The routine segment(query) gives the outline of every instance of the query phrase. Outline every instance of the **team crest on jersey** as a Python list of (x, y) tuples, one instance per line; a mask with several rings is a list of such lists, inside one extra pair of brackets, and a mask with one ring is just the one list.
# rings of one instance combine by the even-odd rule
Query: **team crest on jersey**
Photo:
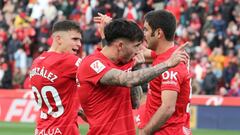
[(90, 66), (96, 73), (100, 73), (104, 68), (105, 70), (105, 66), (98, 60), (94, 61)]

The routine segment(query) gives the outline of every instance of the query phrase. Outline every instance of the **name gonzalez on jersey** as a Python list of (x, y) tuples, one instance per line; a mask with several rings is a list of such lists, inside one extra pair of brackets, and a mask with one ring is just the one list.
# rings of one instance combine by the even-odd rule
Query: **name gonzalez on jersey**
[(36, 67), (32, 69), (29, 74), (30, 78), (31, 78), (36, 75), (39, 75), (47, 79), (52, 82), (54, 82), (58, 77), (58, 76), (51, 72), (50, 72), (43, 67)]

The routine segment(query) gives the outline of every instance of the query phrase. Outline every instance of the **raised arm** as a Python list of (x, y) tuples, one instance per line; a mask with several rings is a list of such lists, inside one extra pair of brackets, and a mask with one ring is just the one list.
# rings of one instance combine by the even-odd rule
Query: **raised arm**
[(184, 50), (187, 45), (186, 43), (185, 45), (181, 46), (177, 49), (174, 52), (169, 59), (164, 62), (149, 68), (147, 68), (131, 72), (126, 72), (116, 69), (112, 69), (105, 74), (100, 80), (101, 85), (102, 84), (109, 85), (115, 85), (122, 86), (133, 87), (150, 81), (156, 77), (158, 76), (169, 68), (173, 67), (180, 63), (181, 62), (187, 63), (188, 58), (189, 58), (188, 54)]
[(98, 25), (98, 30), (102, 39), (106, 38), (105, 37), (104, 32), (104, 27), (113, 20), (112, 19), (112, 18), (106, 15), (104, 15), (100, 13), (98, 13), (98, 16), (93, 18), (94, 22)]

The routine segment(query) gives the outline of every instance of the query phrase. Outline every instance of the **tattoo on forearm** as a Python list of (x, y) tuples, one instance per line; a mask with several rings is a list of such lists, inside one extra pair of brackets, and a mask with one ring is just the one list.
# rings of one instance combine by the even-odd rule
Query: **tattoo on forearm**
[(130, 92), (131, 98), (132, 108), (135, 109), (139, 108), (140, 104), (141, 97), (143, 92), (142, 89), (142, 87), (140, 86), (135, 86), (137, 87), (132, 87)]
[(131, 72), (125, 72), (121, 70), (116, 69), (112, 69), (105, 74), (100, 80), (101, 85), (102, 84), (109, 85), (115, 85), (131, 87), (137, 86), (145, 83), (150, 81), (161, 74), (162, 73), (166, 71), (168, 66), (163, 62), (164, 63), (159, 64), (155, 66), (139, 70)]

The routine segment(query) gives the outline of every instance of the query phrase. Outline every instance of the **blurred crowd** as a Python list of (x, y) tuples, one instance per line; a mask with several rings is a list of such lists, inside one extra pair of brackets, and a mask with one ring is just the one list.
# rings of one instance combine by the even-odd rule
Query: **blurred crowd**
[(99, 12), (115, 18), (124, 18), (136, 21), (142, 27), (144, 14), (152, 10), (166, 9), (170, 11), (175, 15), (177, 20), (176, 43), (180, 45), (188, 41), (190, 42), (189, 52), (191, 56), (191, 65), (193, 94), (215, 94), (227, 96), (240, 96), (240, 69), (239, 71), (240, 62), (240, 0), (0, 0), (0, 88), (10, 89), (21, 88), (30, 88), (28, 75), (28, 71), (34, 58), (35, 58), (44, 51), (48, 49), (51, 44), (51, 27), (57, 21), (67, 19), (75, 20), (79, 23), (83, 31), (83, 44), (80, 56), (83, 57), (92, 53), (99, 44), (101, 39), (96, 26), (93, 22), (93, 18)]

